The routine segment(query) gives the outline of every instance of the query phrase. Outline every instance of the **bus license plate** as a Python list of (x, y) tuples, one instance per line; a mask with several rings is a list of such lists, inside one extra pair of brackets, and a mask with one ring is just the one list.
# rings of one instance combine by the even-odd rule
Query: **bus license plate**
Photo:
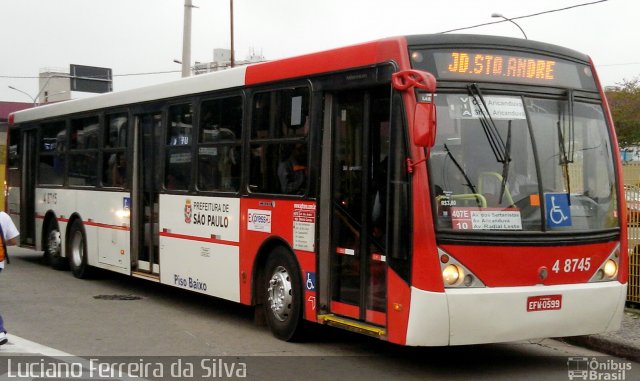
[(562, 303), (562, 295), (544, 295), (542, 296), (532, 296), (527, 299), (527, 312), (541, 311), (550, 310), (560, 310)]

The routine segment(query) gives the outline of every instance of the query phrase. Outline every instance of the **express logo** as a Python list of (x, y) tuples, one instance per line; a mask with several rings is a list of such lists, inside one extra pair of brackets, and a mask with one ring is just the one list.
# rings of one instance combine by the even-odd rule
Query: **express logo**
[(262, 232), (271, 233), (271, 224), (272, 222), (271, 211), (267, 210), (259, 210), (249, 209), (247, 217), (248, 226), (248, 230)]
[(264, 214), (260, 214), (256, 213), (252, 214), (250, 213), (248, 218), (250, 223), (259, 224), (266, 224), (270, 223), (271, 219), (270, 215)]
[(184, 211), (185, 223), (186, 223), (190, 224), (192, 220), (192, 211), (191, 200), (189, 199), (187, 199), (185, 203)]

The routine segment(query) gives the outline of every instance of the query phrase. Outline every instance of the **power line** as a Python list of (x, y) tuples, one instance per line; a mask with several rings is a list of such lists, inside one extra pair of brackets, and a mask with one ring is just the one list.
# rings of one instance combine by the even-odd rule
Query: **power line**
[[(151, 75), (166, 74), (175, 73), (180, 73), (180, 70), (172, 70), (168, 71), (145, 72), (137, 73), (115, 74), (114, 73), (113, 77), (122, 77), (132, 76)], [(36, 76), (27, 76), (5, 75), (0, 75), (0, 78), (17, 79), (31, 79), (48, 78), (48, 76), (42, 76), (44, 77)], [(97, 78), (99, 77), (94, 77)]]
[[(580, 7), (596, 4), (608, 1), (609, 0), (599, 0), (587, 3), (583, 3), (561, 8), (539, 12), (531, 14), (509, 18), (508, 20), (502, 20), (484, 23), (466, 27), (459, 28), (443, 31), (437, 33), (442, 34), (457, 31), (466, 30), (484, 26), (507, 22), (510, 20), (517, 20), (552, 13), (558, 12)], [(154, 75), (176, 73), (180, 73), (180, 70), (172, 70), (170, 71), (163, 71), (119, 74), (114, 74), (113, 77), (141, 76), (144, 75)], [(0, 75), (0, 78), (19, 79), (37, 79), (41, 76), (22, 76)], [(633, 65), (640, 64), (639, 62), (634, 62), (632, 63), (617, 63), (600, 65), (596, 65), (600, 67)]]
[(146, 75), (167, 74), (172, 73), (181, 73), (181, 70), (171, 70), (169, 71), (165, 71), (149, 72), (137, 73), (119, 74), (115, 74), (112, 76), (117, 77), (133, 76)]
[(579, 4), (562, 8), (555, 9), (536, 13), (532, 14), (514, 17), (510, 18), (507, 20), (503, 20), (484, 23), (471, 26), (453, 29), (440, 32), (438, 33), (442, 34), (451, 32), (464, 30), (490, 25), (506, 22), (509, 20), (515, 20), (527, 18), (555, 12), (563, 11), (575, 8), (605, 2), (609, 0), (599, 0), (591, 2)]

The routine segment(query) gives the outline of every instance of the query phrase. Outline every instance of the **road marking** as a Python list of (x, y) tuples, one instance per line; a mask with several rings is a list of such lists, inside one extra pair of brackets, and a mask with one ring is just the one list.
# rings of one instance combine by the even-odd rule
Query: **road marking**
[[(62, 361), (71, 364), (80, 364), (83, 369), (83, 378), (89, 378), (90, 374), (89, 369), (92, 369), (90, 360), (76, 356), (66, 352), (31, 341), (12, 334), (8, 335), (9, 341), (0, 347), (0, 358), (4, 357), (27, 358), (30, 356), (41, 357), (48, 357), (54, 360)], [(126, 373), (121, 376), (117, 373), (120, 380), (127, 380), (146, 381), (146, 379), (129, 375)], [(6, 372), (0, 375), (0, 381), (11, 380), (16, 380), (15, 374), (11, 375)], [(115, 372), (120, 372), (115, 363), (109, 366)], [(50, 360), (41, 360), (48, 364)], [(40, 367), (35, 370), (39, 371)]]
[(73, 355), (29, 340), (28, 340), (12, 334), (8, 334), (9, 342), (0, 347), (0, 356), (19, 353), (22, 354), (38, 354), (49, 357), (77, 357)]

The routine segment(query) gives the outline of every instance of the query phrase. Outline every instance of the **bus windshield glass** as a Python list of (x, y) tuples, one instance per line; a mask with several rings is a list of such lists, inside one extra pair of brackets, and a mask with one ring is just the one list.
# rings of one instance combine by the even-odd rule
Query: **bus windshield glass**
[(438, 125), (436, 144), (430, 152), (429, 168), (434, 207), (438, 230), (463, 231), (594, 231), (618, 227), (615, 177), (611, 143), (602, 105), (575, 100), (570, 89), (565, 96), (554, 98), (544, 97), (486, 94), (482, 92), (481, 85), (471, 84), (465, 93), (441, 93), (436, 95)]

